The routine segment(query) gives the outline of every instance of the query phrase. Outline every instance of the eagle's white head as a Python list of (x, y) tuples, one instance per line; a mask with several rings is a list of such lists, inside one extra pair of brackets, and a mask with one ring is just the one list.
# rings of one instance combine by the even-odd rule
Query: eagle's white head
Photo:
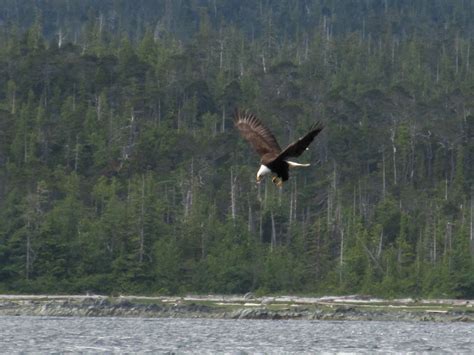
[(258, 184), (263, 179), (264, 175), (271, 173), (271, 170), (266, 166), (262, 164), (260, 167), (260, 169), (258, 170), (256, 178)]

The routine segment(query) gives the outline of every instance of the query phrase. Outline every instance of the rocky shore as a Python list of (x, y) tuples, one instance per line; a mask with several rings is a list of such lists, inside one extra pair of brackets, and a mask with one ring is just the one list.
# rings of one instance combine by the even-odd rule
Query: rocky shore
[(91, 317), (159, 317), (186, 318), (256, 319), (353, 320), (404, 321), (474, 322), (474, 308), (471, 300), (415, 300), (411, 299), (391, 300), (374, 299), (358, 296), (334, 297), (323, 297), (319, 298), (286, 296), (276, 297), (256, 297), (251, 294), (243, 296), (196, 296), (192, 295), (180, 297), (151, 297), (129, 296), (111, 297), (95, 295), (78, 296), (26, 295), (0, 295), (0, 316), (68, 316)]

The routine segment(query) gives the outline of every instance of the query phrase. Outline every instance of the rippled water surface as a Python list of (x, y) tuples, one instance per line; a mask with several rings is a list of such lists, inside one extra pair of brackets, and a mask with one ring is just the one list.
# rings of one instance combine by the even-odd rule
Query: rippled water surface
[(443, 352), (470, 353), (474, 348), (474, 324), (465, 323), (336, 321), (232, 320), (123, 318), (22, 317), (0, 317), (0, 353), (23, 352), (144, 352), (164, 353), (168, 352), (183, 353), (187, 352), (206, 353), (248, 353), (263, 352), (267, 353), (286, 352), (405, 352), (409, 351), (424, 352), (428, 351)]

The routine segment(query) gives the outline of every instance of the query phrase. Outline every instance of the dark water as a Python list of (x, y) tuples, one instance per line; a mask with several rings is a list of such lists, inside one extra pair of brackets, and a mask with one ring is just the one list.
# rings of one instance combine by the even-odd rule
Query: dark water
[(76, 352), (94, 353), (99, 352), (141, 352), (164, 353), (170, 352), (181, 353), (193, 352), (198, 353), (231, 353), (236, 354), (255, 353), (308, 352), (341, 352), (345, 353), (364, 352), (437, 352), (472, 353), (474, 349), (474, 323), (389, 322), (335, 321), (299, 321), (176, 319), (115, 318), (34, 317), (0, 317), (0, 353), (25, 352), (41, 353)]

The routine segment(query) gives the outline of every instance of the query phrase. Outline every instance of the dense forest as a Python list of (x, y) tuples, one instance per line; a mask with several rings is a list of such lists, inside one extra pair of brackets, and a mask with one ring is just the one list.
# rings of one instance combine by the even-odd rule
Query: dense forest
[[(245, 293), (367, 294), (388, 297), (474, 297), (474, 2), (470, 0), (302, 0), (298, 1), (182, 0), (83, 0), (2, 0), (0, 8), (0, 292), (177, 294), (186, 292)], [(233, 127), (232, 113), (236, 106), (254, 113), (273, 130), (282, 147), (301, 135), (318, 120), (326, 127), (298, 161), (311, 163), (311, 167), (294, 172), (281, 190), (268, 179), (257, 186), (258, 157)]]

